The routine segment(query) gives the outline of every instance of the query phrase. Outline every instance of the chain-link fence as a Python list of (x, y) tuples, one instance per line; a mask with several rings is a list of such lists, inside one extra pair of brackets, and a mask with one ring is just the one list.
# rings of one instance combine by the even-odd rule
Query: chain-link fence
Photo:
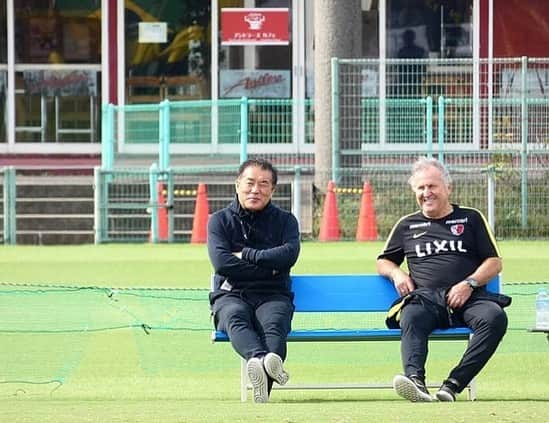
[[(412, 162), (420, 155), (437, 156), (447, 164), (454, 178), (453, 201), (478, 208), (486, 214), (499, 238), (546, 238), (549, 234), (545, 210), (549, 201), (547, 189), (549, 150), (548, 100), (545, 95), (549, 86), (549, 58), (521, 58), (496, 59), (334, 59), (333, 111), (332, 161), (338, 167), (325, 172), (324, 180), (331, 179), (336, 182), (342, 238), (352, 240), (359, 216), (363, 183), (368, 180), (372, 187), (379, 237), (384, 238), (397, 218), (416, 209), (415, 201), (406, 183)], [(317, 207), (315, 216), (316, 230), (322, 223), (322, 208)], [(324, 197), (319, 197), (316, 202), (320, 205)]]
[[(497, 237), (501, 239), (547, 239), (549, 235), (549, 219), (546, 212), (549, 202), (549, 156), (544, 153), (530, 153), (523, 164), (520, 152), (511, 150), (501, 151), (488, 151), (464, 154), (460, 152), (447, 153), (442, 157), (452, 176), (453, 181), (452, 202), (481, 210), (493, 227)], [(342, 239), (354, 239), (359, 219), (363, 196), (362, 188), (366, 180), (372, 186), (372, 206), (375, 211), (375, 219), (380, 239), (385, 239), (392, 227), (401, 216), (418, 209), (415, 198), (407, 182), (413, 161), (426, 152), (408, 152), (404, 153), (383, 153), (363, 155), (360, 168), (341, 168), (336, 181), (336, 194)], [(324, 194), (318, 191), (315, 200), (315, 209), (313, 237), (317, 236), (322, 220)]]
[[(549, 85), (549, 58), (523, 58), (462, 59), (335, 59), (334, 87), (332, 87), (334, 107), (333, 123), (337, 128), (332, 141), (340, 147), (333, 154), (341, 154), (341, 167), (353, 167), (360, 163), (360, 156), (369, 152), (425, 149), (451, 151), (490, 149), (546, 150), (549, 139), (548, 113), (549, 101), (546, 96)], [(430, 99), (431, 103), (426, 107), (424, 102)]]
[[(202, 169), (174, 169), (167, 171), (161, 171), (155, 168), (147, 169), (132, 169), (108, 171), (96, 170), (96, 242), (128, 242), (161, 241), (188, 242), (192, 236), (199, 184), (203, 184), (205, 189), (207, 208), (210, 213), (227, 206), (235, 197), (235, 183), (237, 166), (227, 166), (220, 168)], [(287, 172), (281, 172), (273, 200), (284, 209), (292, 210), (292, 190), (294, 175)], [(311, 193), (308, 197), (310, 204), (312, 197)]]
[[(337, 239), (346, 240), (360, 239), (357, 233), (358, 224), (375, 225), (376, 239), (385, 240), (392, 227), (400, 217), (418, 209), (416, 201), (407, 182), (413, 162), (425, 152), (383, 153), (363, 155), (361, 167), (338, 169), (333, 197), (327, 198), (325, 190), (314, 186), (313, 175), (323, 171), (306, 167), (280, 167), (280, 181), (274, 196), (274, 202), (296, 213), (304, 239), (318, 239), (322, 226), (337, 223), (340, 232)], [(197, 169), (183, 168), (163, 172), (156, 169), (98, 171), (96, 183), (96, 217), (100, 216), (95, 230), (98, 242), (121, 241), (145, 241), (153, 236), (155, 222), (165, 226), (165, 234), (161, 241), (187, 241), (191, 238), (197, 203), (197, 191), (199, 184), (205, 184), (209, 214), (226, 206), (234, 197), (234, 181), (237, 167), (228, 166), (224, 168)], [(499, 239), (549, 239), (549, 220), (546, 211), (549, 200), (549, 178), (548, 155), (532, 151), (524, 164), (521, 153), (513, 150), (469, 153), (457, 152), (445, 154), (442, 158), (449, 169), (453, 180), (452, 202), (479, 209), (487, 218)], [(326, 201), (334, 201), (338, 216), (324, 216)], [(368, 216), (364, 216), (364, 206), (369, 207)], [(363, 192), (366, 182), (370, 191)]]

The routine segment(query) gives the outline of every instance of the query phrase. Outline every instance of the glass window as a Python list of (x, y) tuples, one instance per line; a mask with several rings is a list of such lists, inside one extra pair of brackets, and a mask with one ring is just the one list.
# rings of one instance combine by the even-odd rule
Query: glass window
[(90, 70), (27, 70), (15, 73), (16, 87), (15, 94), (16, 142), (99, 142), (98, 124), (98, 98), (100, 77), (98, 72)]
[(0, 64), (7, 64), (7, 24), (6, 5), (5, 1), (0, 3)]
[(100, 10), (96, 1), (82, 0), (47, 2), (39, 0), (14, 1), (15, 21), (15, 47), (16, 63), (53, 63), (100, 63), (100, 53), (101, 49), (100, 36)]
[(426, 0), (387, 0), (387, 57), (394, 58), (411, 58), (434, 57), (447, 58), (472, 57), (472, 0), (444, 0), (440, 1)]
[(210, 2), (199, 0), (168, 0), (160, 2), (138, 1), (125, 0), (125, 25), (127, 94), (126, 103), (156, 103), (165, 99), (178, 100), (210, 98), (210, 34), (211, 12)]
[(100, 79), (101, 46), (100, 37), (101, 17), (100, 2), (93, 0), (60, 0), (56, 1), (30, 0), (14, 1), (15, 27), (15, 131), (16, 142), (45, 142), (49, 143), (64, 142), (99, 142), (99, 130)]

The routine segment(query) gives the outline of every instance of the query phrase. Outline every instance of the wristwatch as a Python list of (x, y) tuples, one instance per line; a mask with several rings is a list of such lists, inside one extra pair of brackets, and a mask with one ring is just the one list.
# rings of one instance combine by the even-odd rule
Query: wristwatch
[(479, 287), (480, 285), (480, 284), (476, 279), (472, 278), (466, 278), (465, 281), (473, 290)]

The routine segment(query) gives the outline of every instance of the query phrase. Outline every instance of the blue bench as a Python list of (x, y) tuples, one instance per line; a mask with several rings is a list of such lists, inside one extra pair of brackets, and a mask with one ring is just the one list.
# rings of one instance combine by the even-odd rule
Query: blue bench
[[(344, 312), (375, 313), (386, 313), (390, 306), (398, 295), (391, 281), (382, 276), (373, 274), (349, 275), (292, 275), (292, 289), (295, 295), (294, 304), (296, 313)], [(368, 328), (363, 327), (339, 329), (296, 329), (291, 331), (288, 337), (288, 342), (320, 342), (327, 341), (332, 342), (400, 340), (401, 329), (385, 329), (383, 320), (378, 327)], [(287, 385), (280, 387), (276, 386), (277, 389), (338, 389), (391, 388), (392, 384), (355, 384), (351, 385), (347, 384), (328, 385)], [(450, 340), (468, 340), (472, 333), (468, 328), (464, 327), (436, 330), (431, 334), (431, 339)], [(241, 359), (241, 400), (246, 402), (248, 386), (246, 371), (246, 361)], [(227, 334), (221, 331), (212, 331), (212, 342), (229, 342)], [(499, 276), (489, 282), (488, 290), (495, 292), (501, 292), (501, 282)], [(471, 400), (476, 399), (476, 385), (474, 379), (468, 387), (468, 395)]]

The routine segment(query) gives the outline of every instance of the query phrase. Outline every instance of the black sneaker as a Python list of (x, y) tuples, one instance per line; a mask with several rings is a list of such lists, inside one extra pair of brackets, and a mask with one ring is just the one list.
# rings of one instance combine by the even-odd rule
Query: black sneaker
[(458, 389), (458, 385), (454, 381), (447, 379), (443, 383), (436, 394), (437, 399), (442, 402), (455, 402)]
[(400, 375), (396, 375), (393, 380), (393, 386), (398, 395), (412, 402), (431, 402), (434, 401), (421, 377), (414, 375), (408, 376)]

